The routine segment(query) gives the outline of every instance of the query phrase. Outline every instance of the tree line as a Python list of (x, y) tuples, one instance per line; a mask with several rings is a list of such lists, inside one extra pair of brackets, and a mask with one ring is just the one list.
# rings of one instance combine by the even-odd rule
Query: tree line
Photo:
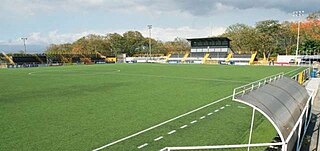
[[(149, 54), (149, 38), (144, 36), (138, 31), (128, 31), (123, 34), (114, 33), (110, 33), (105, 36), (92, 34), (86, 36), (79, 39), (72, 43), (58, 44), (52, 44), (47, 48), (46, 53), (60, 53), (62, 52), (67, 54), (70, 53), (76, 53), (89, 54), (93, 53), (98, 52), (105, 55), (112, 56), (116, 56), (125, 53), (129, 56), (137, 55), (138, 54), (145, 55)], [(188, 43), (185, 39), (179, 38), (174, 39), (174, 41), (164, 42), (155, 40), (151, 38), (152, 54), (166, 54), (169, 52), (180, 52), (182, 53), (190, 50), (190, 47)]]
[[(293, 22), (285, 21), (281, 23), (277, 20), (266, 20), (264, 21), (260, 21), (255, 24), (255, 26), (251, 26), (244, 24), (235, 24), (228, 27), (225, 32), (225, 33), (221, 35), (227, 37), (231, 39), (231, 46), (234, 51), (241, 53), (251, 53), (254, 51), (258, 51), (260, 55), (264, 55), (268, 57), (273, 55), (274, 56), (278, 54), (286, 55), (295, 54), (296, 48), (297, 46), (298, 22)], [(320, 11), (310, 14), (300, 25), (300, 39), (299, 54), (303, 55), (307, 54), (311, 55), (318, 54), (320, 50)]]
[[(277, 20), (266, 20), (257, 22), (254, 26), (239, 23), (229, 26), (223, 34), (218, 36), (227, 37), (231, 39), (231, 46), (232, 50), (238, 53), (250, 53), (258, 51), (261, 56), (263, 55), (267, 57), (274, 56), (278, 54), (295, 54), (297, 43), (297, 29), (298, 23), (286, 21), (280, 22)], [(47, 48), (46, 53), (81, 53), (85, 54), (99, 52), (102, 54), (116, 56), (120, 54), (125, 53), (129, 56), (140, 54), (149, 54), (149, 37), (144, 37), (139, 31), (128, 31), (123, 34), (111, 33), (104, 35), (99, 35), (91, 34), (81, 38), (72, 43), (58, 44), (52, 44)], [(320, 54), (320, 11), (317, 11), (308, 15), (305, 21), (301, 22), (300, 33), (300, 43), (299, 54)], [(190, 50), (190, 45), (185, 38), (177, 38), (172, 41), (165, 42), (153, 39), (151, 38), (152, 54), (166, 54), (171, 52), (184, 53)]]

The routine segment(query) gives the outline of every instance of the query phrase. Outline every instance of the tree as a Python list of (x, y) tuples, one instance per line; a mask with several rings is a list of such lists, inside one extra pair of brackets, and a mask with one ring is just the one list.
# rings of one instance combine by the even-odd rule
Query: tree
[(277, 49), (276, 49), (278, 54), (285, 54), (287, 55), (293, 53), (292, 49), (293, 50), (296, 44), (296, 34), (293, 29), (292, 31), (291, 24), (293, 23), (286, 21), (281, 24), (278, 36), (279, 40), (279, 44)]
[(317, 11), (309, 14), (307, 18), (309, 20), (320, 20), (320, 10)]
[(320, 50), (320, 40), (313, 39), (309, 39), (307, 40), (303, 43), (302, 44), (300, 48), (301, 52), (301, 54), (310, 55), (314, 55), (318, 54), (318, 53)]
[(190, 51), (191, 47), (190, 49), (190, 45), (189, 43), (186, 39), (180, 38), (178, 38), (178, 37), (173, 40), (175, 41), (170, 41), (163, 43), (163, 47), (165, 51), (165, 53), (171, 53), (175, 52), (176, 53), (185, 53), (189, 51)]
[(124, 53), (124, 37), (123, 39), (122, 35), (115, 33), (110, 33), (112, 34), (107, 34), (106, 38), (110, 46), (110, 53), (114, 55), (116, 55), (120, 53)]
[(280, 38), (279, 34), (281, 30), (281, 26), (277, 20), (268, 20), (264, 21), (261, 21), (256, 23), (257, 36), (258, 40), (259, 52), (263, 54), (264, 58), (268, 59), (273, 52), (279, 47), (280, 43), (279, 36)]
[(235, 24), (228, 27), (225, 32), (222, 36), (228, 37), (228, 38), (232, 40), (231, 43), (231, 48), (239, 53), (248, 53), (256, 50), (257, 49), (256, 40), (256, 32), (257, 32), (254, 28), (244, 24), (238, 24)]
[(129, 31), (123, 34), (124, 43), (123, 44), (124, 48), (124, 52), (131, 56), (136, 53), (140, 53), (143, 52), (144, 48), (147, 45), (145, 41), (146, 41), (145, 39), (140, 32), (136, 31)]

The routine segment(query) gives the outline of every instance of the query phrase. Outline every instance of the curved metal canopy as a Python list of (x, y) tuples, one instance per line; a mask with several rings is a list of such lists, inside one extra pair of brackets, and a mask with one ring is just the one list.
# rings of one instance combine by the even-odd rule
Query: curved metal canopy
[[(287, 140), (296, 123), (297, 123), (299, 118), (302, 113), (305, 106), (308, 100), (309, 96), (307, 91), (304, 87), (300, 85), (295, 81), (291, 79), (286, 77), (282, 77), (281, 79), (275, 80), (252, 91), (246, 94), (235, 97), (235, 100), (249, 105), (258, 109), (263, 112), (263, 113), (272, 123), (276, 127), (277, 131), (281, 133), (283, 139), (289, 143), (287, 147), (294, 145), (294, 141)], [(297, 132), (295, 132), (291, 139), (297, 139)]]

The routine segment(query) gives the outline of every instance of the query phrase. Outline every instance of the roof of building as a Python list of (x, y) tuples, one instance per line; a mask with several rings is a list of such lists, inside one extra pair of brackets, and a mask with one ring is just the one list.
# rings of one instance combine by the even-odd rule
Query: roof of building
[(189, 38), (186, 40), (190, 41), (197, 40), (201, 41), (202, 39), (204, 41), (211, 40), (215, 41), (216, 40), (226, 40), (231, 41), (229, 38), (225, 37), (207, 37), (205, 38)]

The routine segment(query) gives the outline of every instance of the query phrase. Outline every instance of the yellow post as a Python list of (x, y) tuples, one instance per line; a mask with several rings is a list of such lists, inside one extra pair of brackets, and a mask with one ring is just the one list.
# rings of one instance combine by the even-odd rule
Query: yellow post
[(231, 53), (229, 53), (225, 61), (228, 62), (229, 62), (232, 57), (233, 54)]
[(44, 63), (39, 56), (35, 54), (36, 55), (34, 55), (37, 60), (42, 64)]
[(189, 55), (189, 52), (187, 52), (184, 56), (182, 60), (181, 61), (183, 64)]
[(15, 63), (8, 55), (7, 56), (5, 52), (2, 52), (2, 53), (9, 62), (10, 64), (15, 65)]
[(301, 86), (304, 82), (304, 72), (300, 72), (299, 75), (298, 81)]
[(202, 61), (203, 65), (204, 63), (205, 65), (206, 61), (210, 54), (208, 53), (207, 52)]
[(253, 64), (254, 62), (255, 57), (256, 59), (257, 51), (251, 55), (251, 60), (250, 58), (249, 64)]
[(165, 62), (167, 62), (169, 58), (170, 58), (172, 54), (170, 53), (168, 54), (167, 55), (167, 56), (165, 60)]

